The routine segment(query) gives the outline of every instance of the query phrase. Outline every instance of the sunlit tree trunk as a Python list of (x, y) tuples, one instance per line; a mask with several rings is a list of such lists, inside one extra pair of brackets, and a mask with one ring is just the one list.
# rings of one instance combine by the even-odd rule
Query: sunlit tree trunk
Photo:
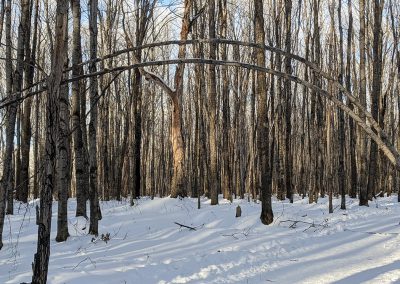
[[(216, 99), (217, 101), (216, 80), (216, 67), (213, 65), (208, 65), (208, 89), (209, 107), (208, 105), (209, 123), (210, 128), (209, 131), (210, 163), (210, 191), (211, 205), (215, 205), (218, 204), (218, 186), (217, 163), (217, 148), (216, 127), (217, 123), (216, 118), (217, 106)], [(215, 0), (208, 0), (209, 38), (216, 38), (215, 23)], [(210, 55), (209, 55), (211, 59), (216, 59), (216, 43), (210, 43)]]
[[(17, 104), (13, 103), (7, 108), (6, 127), (6, 148), (4, 152), (3, 163), (3, 170), (2, 179), (0, 183), (0, 249), (3, 247), (2, 236), (3, 231), (7, 196), (8, 191), (12, 191), (12, 156), (14, 145), (15, 124), (16, 118)], [(12, 51), (11, 40), (11, 0), (7, 0), (7, 3), (5, 9), (6, 28), (5, 32), (6, 36), (6, 64), (5, 68), (6, 78), (6, 93), (7, 97), (12, 98), (12, 56), (11, 49)]]

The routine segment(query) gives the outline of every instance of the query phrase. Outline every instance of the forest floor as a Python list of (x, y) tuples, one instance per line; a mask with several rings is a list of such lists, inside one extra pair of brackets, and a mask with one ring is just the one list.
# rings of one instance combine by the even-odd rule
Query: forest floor
[[(121, 283), (157, 284), (173, 283), (400, 283), (400, 207), (396, 196), (381, 198), (371, 202), (369, 207), (358, 207), (358, 200), (346, 199), (347, 210), (340, 210), (340, 199), (334, 199), (334, 214), (328, 214), (328, 198), (319, 199), (318, 204), (309, 204), (307, 199), (297, 197), (293, 205), (285, 201), (273, 201), (275, 220), (271, 226), (263, 226), (259, 220), (260, 204), (243, 200), (234, 200), (233, 204), (221, 199), (219, 206), (211, 206), (208, 199), (201, 199), (201, 209), (197, 210), (197, 199), (192, 199), (142, 198), (131, 208), (128, 200), (101, 202), (103, 218), (100, 222), (98, 239), (87, 235), (88, 224), (85, 218), (74, 218), (75, 199), (69, 201), (69, 230), (71, 237), (64, 243), (55, 243), (57, 203), (54, 203), (51, 243), (51, 254), (48, 283), (116, 284)], [(0, 283), (13, 283), (30, 282), (33, 255), (36, 250), (37, 228), (35, 224), (35, 201), (27, 205), (15, 204), (15, 216), (7, 217), (4, 229), (5, 246), (0, 252)], [(241, 205), (242, 217), (235, 218), (236, 205)], [(194, 230), (178, 226), (175, 222), (195, 228)], [(109, 239), (100, 235), (109, 233)]]

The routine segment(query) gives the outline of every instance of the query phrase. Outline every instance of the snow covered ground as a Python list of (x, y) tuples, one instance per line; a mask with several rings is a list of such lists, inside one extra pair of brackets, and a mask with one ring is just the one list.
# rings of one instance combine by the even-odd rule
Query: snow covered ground
[[(200, 200), (202, 208), (198, 211), (196, 199), (175, 200), (168, 198), (150, 200), (146, 198), (140, 199), (134, 207), (130, 207), (128, 201), (110, 201), (101, 203), (103, 219), (100, 223), (100, 234), (111, 234), (108, 242), (86, 235), (89, 226), (84, 218), (74, 218), (75, 199), (69, 201), (69, 230), (71, 237), (64, 243), (55, 243), (56, 217), (56, 202), (54, 206), (51, 254), (48, 283), (105, 283), (109, 284), (120, 283), (273, 283), (400, 283), (400, 208), (396, 196), (379, 199), (370, 203), (370, 207), (359, 207), (357, 200), (347, 199), (347, 211), (339, 210), (340, 199), (334, 199), (335, 213), (328, 214), (327, 199), (320, 199), (318, 204), (308, 204), (308, 200), (297, 199), (294, 204), (274, 200), (275, 222), (270, 226), (263, 226), (259, 220), (260, 204), (236, 199), (233, 204), (221, 199), (219, 206), (210, 206), (207, 199)], [(34, 202), (28, 206), (16, 204), (16, 215), (6, 219), (4, 231), (5, 246), (0, 252), (0, 283), (14, 283), (29, 282), (31, 278), (31, 265), (36, 247), (36, 232)], [(235, 219), (235, 208), (239, 203), (242, 209), (242, 217)], [(196, 231), (177, 226), (174, 222), (196, 227)], [(301, 221), (295, 224), (286, 220)]]

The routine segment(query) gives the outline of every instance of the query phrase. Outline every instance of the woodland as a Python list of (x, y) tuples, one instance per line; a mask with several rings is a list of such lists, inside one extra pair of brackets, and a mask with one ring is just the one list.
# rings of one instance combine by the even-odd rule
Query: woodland
[[(132, 208), (143, 198), (196, 198), (199, 210), (205, 197), (216, 208), (221, 200), (232, 202), (239, 199), (261, 203), (258, 221), (267, 226), (274, 222), (273, 200), (292, 202), (303, 199), (312, 205), (327, 197), (327, 213), (346, 209), (349, 199), (366, 208), (380, 198), (395, 196), (400, 203), (400, 3), (395, 0), (84, 0), (0, 0), (0, 257), (7, 245), (3, 246), (6, 217), (15, 214), (23, 204), (35, 203), (37, 234), (36, 252), (32, 256), (32, 283), (46, 283), (49, 266), (53, 208), (56, 203), (56, 242), (69, 242), (68, 201), (75, 200), (74, 216), (88, 219), (88, 235), (99, 237), (103, 202), (127, 200)], [(339, 208), (334, 208), (334, 200), (340, 200)]]

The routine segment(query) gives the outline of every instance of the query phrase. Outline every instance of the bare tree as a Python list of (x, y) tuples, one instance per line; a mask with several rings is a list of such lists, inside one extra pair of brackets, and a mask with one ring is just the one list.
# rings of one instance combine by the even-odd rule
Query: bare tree
[[(97, 172), (97, 113), (98, 87), (97, 77), (90, 77), (90, 111), (89, 134), (89, 162), (90, 166), (89, 171), (89, 189), (90, 211), (90, 222), (89, 233), (98, 236), (98, 222), (101, 218), (101, 214), (98, 197)], [(98, 0), (89, 0), (89, 20), (90, 42), (90, 58), (93, 60), (97, 58), (97, 20)], [(93, 73), (97, 71), (96, 63), (92, 61), (89, 66), (89, 71)]]
[[(29, 174), (30, 143), (31, 139), (31, 125), (30, 121), (32, 104), (32, 97), (24, 101), (23, 116), (21, 120), (21, 164), (20, 183), (17, 187), (17, 198), (26, 203), (28, 200), (30, 179)], [(26, 0), (21, 3), (22, 12), (21, 17), (21, 25), (24, 32), (24, 59), (25, 87), (32, 85), (34, 77), (34, 69), (37, 40), (37, 26), (34, 27), (35, 29), (34, 37), (32, 43), (32, 50), (30, 44), (32, 5), (33, 1)], [(38, 5), (38, 1), (36, 1), (36, 8)], [(36, 10), (36, 17), (38, 16), (38, 12)]]
[[(284, 90), (285, 96), (285, 125), (286, 131), (285, 136), (285, 177), (286, 197), (289, 198), (291, 203), (293, 203), (293, 190), (292, 177), (293, 173), (292, 168), (292, 154), (291, 147), (292, 149), (291, 129), (292, 121), (291, 123), (292, 103), (291, 81), (285, 80)], [(287, 53), (291, 53), (292, 35), (292, 23), (291, 19), (292, 9), (292, 0), (285, 0), (285, 23), (286, 27), (285, 50)], [(290, 57), (285, 57), (285, 70), (286, 74), (291, 74), (292, 72), (291, 60)]]
[[(76, 216), (86, 216), (86, 202), (88, 194), (89, 180), (87, 165), (87, 158), (84, 141), (86, 139), (82, 127), (86, 127), (85, 118), (85, 114), (81, 110), (81, 106), (86, 104), (84, 92), (85, 83), (81, 81), (72, 82), (72, 124), (75, 164), (76, 193), (77, 201)], [(81, 30), (81, 10), (80, 1), (76, 0), (71, 0), (71, 7), (73, 18), (72, 49), (72, 76), (79, 76), (83, 74), (83, 67), (79, 66), (82, 61)]]
[[(3, 159), (3, 173), (0, 185), (1, 186), (0, 191), (0, 249), (3, 247), (2, 236), (6, 206), (6, 203), (8, 192), (13, 190), (12, 185), (12, 155), (14, 144), (16, 113), (17, 104), (13, 102), (7, 109), (6, 132), (6, 147)], [(7, 81), (6, 86), (6, 93), (9, 98), (12, 96), (12, 80), (11, 41), (11, 0), (7, 0), (5, 9), (6, 27), (5, 34), (6, 32), (6, 77)]]
[[(371, 105), (371, 111), (374, 118), (383, 130), (384, 124), (384, 118), (381, 111), (383, 106), (382, 97), (382, 76), (383, 60), (382, 19), (384, 0), (374, 0), (374, 25), (373, 29), (374, 33), (373, 42), (373, 78), (372, 82)], [(375, 142), (371, 142), (370, 147), (370, 156), (369, 173), (367, 191), (367, 198), (371, 195), (375, 195), (375, 191), (378, 184), (378, 173), (377, 175), (379, 156), (378, 147)], [(364, 201), (368, 205), (368, 200)], [(360, 202), (361, 204), (361, 197)]]
[(50, 254), (50, 240), (52, 207), (52, 196), (55, 185), (56, 161), (59, 114), (59, 101), (61, 89), (60, 84), (62, 80), (64, 64), (66, 60), (65, 44), (65, 40), (67, 36), (68, 16), (68, 2), (59, 0), (57, 6), (54, 40), (54, 50), (52, 56), (52, 60), (51, 73), (47, 81), (48, 88), (47, 92), (46, 113), (46, 122), (45, 169), (43, 186), (40, 193), (40, 210), (37, 206), (37, 214), (38, 236), (37, 251), (34, 257), (32, 283), (36, 283), (43, 284), (47, 282), (48, 266)]
[[(359, 63), (360, 73), (360, 89), (359, 93), (360, 101), (365, 108), (366, 106), (366, 55), (366, 46), (365, 37), (366, 33), (365, 28), (365, 0), (360, 0), (359, 5), (360, 30), (359, 33), (360, 65)], [(360, 129), (359, 133), (359, 137), (360, 145), (359, 143), (360, 157), (360, 169), (359, 186), (360, 188), (359, 193), (360, 205), (364, 205), (368, 206), (368, 198), (367, 183), (368, 179), (367, 172), (367, 156), (366, 158), (367, 142), (366, 135)]]
[[(69, 138), (70, 133), (69, 92), (69, 86), (66, 84), (60, 87), (58, 98), (58, 116), (56, 121), (58, 122), (57, 128), (56, 155), (56, 191), (58, 195), (58, 207), (57, 230), (56, 242), (61, 242), (66, 241), (69, 236), (68, 227), (68, 222), (67, 213), (68, 209), (67, 205), (71, 182), (71, 155)], [(67, 54), (68, 50), (68, 26), (66, 24), (64, 34), (65, 35), (63, 48), (64, 68), (66, 69), (68, 66)]]
[[(208, 65), (208, 85), (209, 107), (208, 111), (209, 119), (209, 136), (210, 158), (210, 191), (211, 205), (215, 205), (218, 204), (218, 186), (217, 163), (217, 149), (216, 126), (217, 125), (216, 118), (217, 107), (216, 100), (217, 102), (216, 79), (216, 67), (213, 65)], [(208, 8), (209, 34), (209, 38), (216, 38), (215, 23), (215, 0), (208, 0)], [(216, 59), (216, 44), (211, 42), (210, 47), (210, 59)]]
[[(260, 188), (261, 193), (262, 209), (260, 218), (262, 223), (266, 225), (272, 223), (273, 217), (271, 195), (271, 176), (272, 172), (269, 157), (269, 124), (267, 100), (266, 81), (265, 73), (261, 72), (257, 72), (256, 95), (258, 99), (258, 108), (257, 112), (258, 120), (257, 144), (260, 162), (261, 183)], [(264, 21), (263, 12), (263, 0), (254, 0), (254, 30), (256, 43), (264, 45), (265, 41)], [(262, 49), (258, 49), (256, 55), (258, 66), (265, 66), (265, 51)]]

